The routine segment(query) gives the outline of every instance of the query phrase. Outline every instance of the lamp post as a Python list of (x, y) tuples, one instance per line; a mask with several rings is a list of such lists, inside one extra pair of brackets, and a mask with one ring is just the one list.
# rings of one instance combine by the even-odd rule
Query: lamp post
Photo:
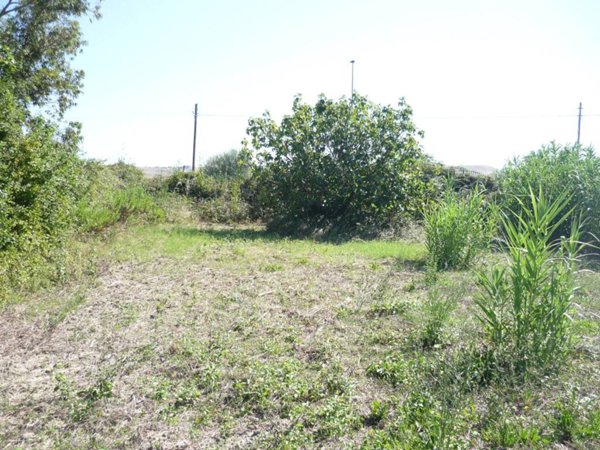
[(354, 66), (355, 60), (352, 60), (350, 61), (351, 65), (351, 100), (353, 99), (354, 95)]

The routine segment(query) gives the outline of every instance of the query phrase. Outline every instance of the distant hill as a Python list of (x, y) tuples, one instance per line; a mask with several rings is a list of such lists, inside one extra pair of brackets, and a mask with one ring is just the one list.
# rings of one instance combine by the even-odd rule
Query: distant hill
[(490, 166), (482, 165), (462, 165), (458, 166), (451, 166), (456, 169), (461, 169), (467, 172), (472, 172), (476, 174), (485, 175), (491, 175), (498, 171), (498, 169), (494, 167)]
[(178, 167), (138, 167), (144, 174), (145, 178), (160, 177), (166, 177), (170, 175), (174, 172), (178, 170), (182, 170), (187, 171), (191, 170), (191, 166), (182, 166)]
[[(147, 178), (158, 177), (158, 176), (167, 177), (175, 171), (180, 170), (188, 171), (191, 170), (191, 166), (183, 166), (181, 167), (139, 167)], [(456, 169), (463, 170), (463, 171), (477, 175), (491, 175), (498, 171), (495, 167), (483, 165), (462, 165), (458, 166), (448, 166)]]

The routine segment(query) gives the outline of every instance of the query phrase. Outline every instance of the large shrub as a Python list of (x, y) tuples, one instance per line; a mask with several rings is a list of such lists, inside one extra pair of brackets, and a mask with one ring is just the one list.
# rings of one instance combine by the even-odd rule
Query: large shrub
[(300, 232), (318, 229), (358, 229), (368, 226), (382, 226), (402, 215), (410, 214), (420, 209), (426, 190), (422, 165), (426, 159), (418, 143), (419, 132), (412, 121), (412, 109), (401, 99), (397, 107), (377, 105), (357, 94), (353, 99), (332, 100), (322, 96), (314, 106), (304, 103), (300, 96), (294, 100), (292, 112), (278, 124), (266, 113), (260, 118), (254, 118), (249, 121), (248, 132), (254, 152), (261, 205), (271, 214), (270, 227), (285, 232)]
[(8, 83), (0, 82), (0, 284), (5, 276), (16, 277), (25, 274), (39, 262), (52, 256), (54, 249), (60, 246), (74, 219), (75, 205), (81, 191), (82, 181), (78, 153), (79, 129), (72, 125), (62, 132), (53, 124), (39, 117), (33, 117), (18, 103)]
[[(522, 210), (532, 208), (530, 195), (528, 190), (530, 185), (535, 191), (541, 189), (550, 201), (566, 194), (570, 199), (567, 209), (573, 209), (575, 216), (581, 216), (584, 221), (582, 229), (582, 239), (589, 242), (595, 239), (590, 233), (600, 238), (600, 159), (594, 152), (594, 148), (575, 145), (560, 146), (554, 142), (524, 157), (511, 161), (499, 174), (499, 202), (504, 209), (516, 212), (519, 217)], [(554, 231), (553, 239), (570, 235), (571, 222), (565, 222)]]

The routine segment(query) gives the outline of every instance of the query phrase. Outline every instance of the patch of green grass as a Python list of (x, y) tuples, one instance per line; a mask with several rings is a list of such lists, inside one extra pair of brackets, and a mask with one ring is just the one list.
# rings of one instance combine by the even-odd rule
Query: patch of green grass
[(400, 300), (396, 298), (386, 299), (384, 301), (372, 304), (370, 308), (370, 312), (372, 315), (379, 316), (401, 315), (405, 313), (409, 307), (407, 302)]
[(129, 227), (127, 234), (116, 237), (114, 244), (115, 253), (122, 258), (133, 257), (145, 259), (156, 253), (178, 258), (185, 257), (204, 256), (208, 249), (217, 245), (223, 248), (231, 248), (232, 253), (242, 257), (249, 248), (272, 248), (276, 251), (296, 255), (301, 264), (307, 264), (311, 255), (318, 255), (323, 257), (350, 260), (357, 257), (374, 260), (389, 259), (419, 263), (424, 261), (425, 251), (423, 244), (406, 241), (357, 241), (335, 244), (305, 239), (280, 239), (266, 232), (254, 229), (225, 230), (215, 229), (204, 229), (190, 226), (163, 224)]
[(411, 368), (408, 362), (400, 355), (396, 353), (388, 354), (385, 358), (378, 362), (370, 364), (366, 369), (366, 373), (370, 376), (384, 381), (394, 386), (398, 386), (407, 382), (411, 375)]

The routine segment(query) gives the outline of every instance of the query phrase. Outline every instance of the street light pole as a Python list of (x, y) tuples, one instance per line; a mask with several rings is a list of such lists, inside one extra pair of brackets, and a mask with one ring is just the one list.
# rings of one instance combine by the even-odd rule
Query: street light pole
[(196, 171), (195, 170), (196, 152), (196, 143), (197, 127), (198, 109), (198, 105), (196, 102), (194, 112), (194, 124), (193, 143), (193, 147), (192, 168), (192, 172)]
[(351, 99), (355, 98), (354, 97), (354, 66), (355, 60), (352, 60), (350, 61), (351, 65)]
[(581, 144), (580, 143), (580, 134), (581, 126), (582, 108), (582, 104), (580, 101), (578, 111), (579, 109), (578, 116), (578, 121), (577, 140), (577, 145)]

